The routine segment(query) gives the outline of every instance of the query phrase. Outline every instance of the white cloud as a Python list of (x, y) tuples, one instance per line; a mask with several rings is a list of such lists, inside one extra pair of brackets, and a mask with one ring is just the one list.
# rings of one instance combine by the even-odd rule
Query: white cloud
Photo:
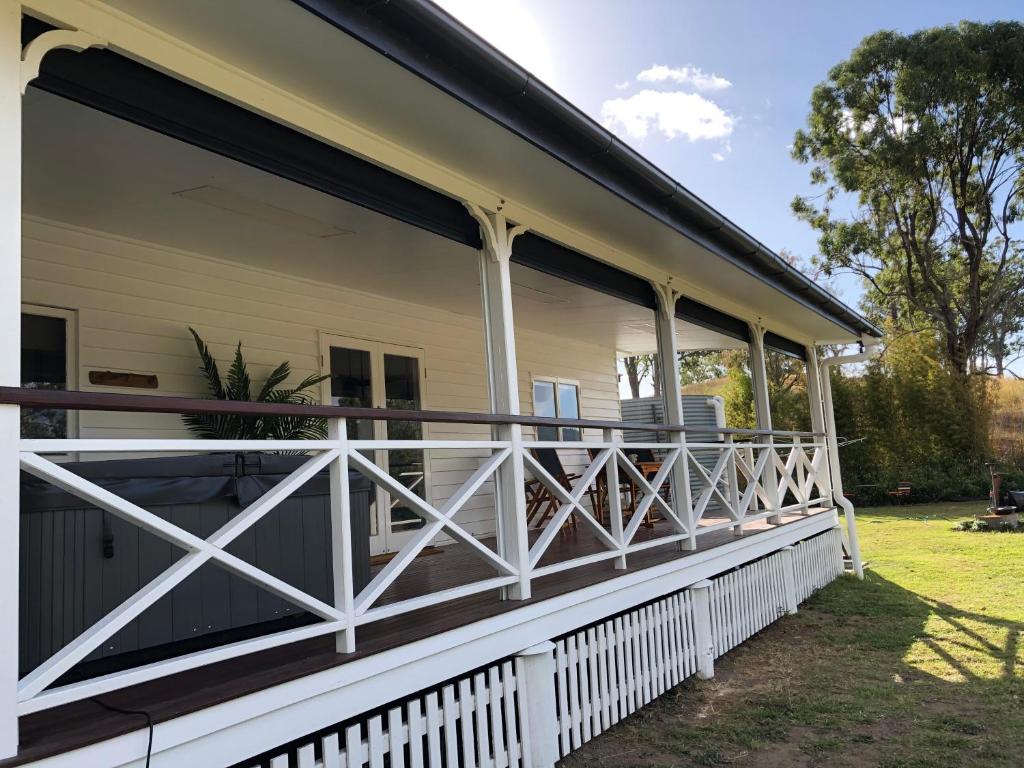
[(615, 89), (620, 91), (626, 89), (630, 86), (631, 82), (630, 80), (626, 80), (622, 82), (615, 85)]
[(627, 98), (619, 98), (605, 101), (602, 106), (601, 115), (604, 126), (610, 130), (633, 139), (645, 139), (652, 128), (669, 139), (684, 136), (692, 142), (702, 139), (722, 139), (732, 134), (736, 119), (713, 102), (698, 94), (675, 91), (665, 92), (644, 90)]
[(712, 159), (717, 162), (721, 162), (725, 160), (725, 156), (720, 152), (716, 152), (712, 154)]
[(680, 84), (688, 84), (701, 91), (717, 91), (727, 89), (733, 85), (730, 81), (715, 74), (709, 74), (696, 67), (687, 66), (672, 68), (665, 65), (655, 65), (637, 74), (637, 80), (641, 82), (664, 82), (668, 81)]

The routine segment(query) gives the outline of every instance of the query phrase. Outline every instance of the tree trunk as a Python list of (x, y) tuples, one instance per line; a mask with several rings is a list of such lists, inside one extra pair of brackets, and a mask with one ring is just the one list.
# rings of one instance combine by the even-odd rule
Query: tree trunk
[(659, 359), (657, 355), (652, 355), (652, 372), (654, 395), (656, 397), (660, 397), (662, 388), (661, 384), (660, 373)]
[(1004, 375), (1004, 367), (1007, 331), (1005, 327), (1001, 327), (997, 330), (992, 350), (992, 354), (995, 367), (995, 375), (1000, 378)]
[(640, 383), (638, 357), (626, 357), (624, 363), (632, 398), (640, 398)]

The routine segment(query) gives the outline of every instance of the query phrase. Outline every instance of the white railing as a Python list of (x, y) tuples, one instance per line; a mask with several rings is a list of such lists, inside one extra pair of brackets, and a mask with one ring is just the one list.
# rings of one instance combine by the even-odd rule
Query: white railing
[[(184, 439), (100, 439), (22, 440), (21, 469), (182, 549), (184, 555), (26, 676), (18, 683), (19, 712), (29, 713), (233, 657), (332, 633), (339, 652), (355, 651), (358, 626), (475, 594), (518, 585), (520, 597), (528, 597), (533, 580), (614, 558), (617, 568), (626, 568), (629, 556), (651, 547), (676, 543), (681, 550), (697, 548), (701, 536), (729, 527), (737, 534), (760, 519), (778, 522), (787, 514), (806, 512), (827, 502), (823, 475), (824, 445), (799, 435), (768, 443), (753, 433), (743, 443), (726, 431), (720, 443), (624, 443), (621, 430), (605, 427), (600, 441), (426, 440), (349, 440), (346, 418), (330, 418), (328, 439), (285, 441), (219, 441)], [(60, 678), (207, 562), (270, 592), (320, 620), (315, 623), (180, 656), (88, 680), (53, 686)], [(207, 537), (200, 537), (64, 468), (51, 454), (179, 454), (221, 452), (301, 452), (308, 458), (276, 486)], [(227, 546), (325, 468), (330, 470), (333, 601), (328, 604), (227, 551)], [(349, 469), (354, 469), (421, 517), (425, 523), (357, 594), (353, 579), (349, 483)], [(516, 462), (541, 485), (553, 510), (539, 528), (530, 530), (521, 506), (510, 524), (508, 516), (496, 510), (497, 536), (494, 548), (461, 525), (455, 517), (474, 496), (485, 491), (506, 464)], [(368, 458), (375, 452), (405, 450), (472, 451), (479, 465), (444, 502), (434, 506)], [(381, 600), (428, 545), (442, 535), (460, 543), (494, 572), (486, 578), (398, 600)], [(536, 452), (549, 449), (580, 456), (585, 448), (593, 453), (573, 479), (546, 470)], [(572, 544), (561, 537), (572, 521), (593, 539), (586, 548), (560, 547), (570, 556), (545, 560), (556, 542)], [(657, 467), (645, 472), (632, 461), (628, 452), (641, 449), (657, 455)], [(600, 510), (590, 501), (591, 492), (602, 483), (607, 490)], [(520, 550), (505, 547), (503, 539), (515, 533), (528, 543)]]

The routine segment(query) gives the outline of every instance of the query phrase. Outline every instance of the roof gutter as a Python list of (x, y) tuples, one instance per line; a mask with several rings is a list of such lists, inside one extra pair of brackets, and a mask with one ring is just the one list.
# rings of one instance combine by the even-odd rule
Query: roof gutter
[(675, 231), (854, 334), (881, 337), (881, 330), (780, 258), (777, 254), (726, 218), (559, 95), (472, 32), (429, 0), (293, 0), (296, 4), (387, 57), (547, 153)]

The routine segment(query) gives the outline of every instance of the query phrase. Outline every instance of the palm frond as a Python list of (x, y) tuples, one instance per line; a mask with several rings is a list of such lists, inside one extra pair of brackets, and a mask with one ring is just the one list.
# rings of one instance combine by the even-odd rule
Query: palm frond
[(188, 328), (194, 338), (201, 361), (200, 369), (206, 378), (208, 388), (212, 397), (216, 399), (226, 399), (217, 363), (210, 352), (208, 347), (193, 327)]
[(286, 380), (291, 374), (290, 362), (284, 361), (268, 375), (254, 401), (261, 402), (266, 401), (270, 393)]
[(242, 354), (242, 345), (239, 340), (235, 354), (227, 375), (227, 386), (228, 400), (251, 401), (251, 379), (248, 372), (246, 363)]
[[(243, 416), (224, 414), (191, 414), (183, 416), (183, 422), (192, 434), (203, 439), (280, 439), (324, 439), (327, 434), (326, 419), (301, 416)], [(222, 382), (216, 362), (205, 343), (194, 329), (189, 328), (196, 342), (205, 376), (212, 396), (219, 400), (252, 401), (252, 383), (239, 341), (226, 380)], [(254, 401), (260, 402), (313, 405), (317, 400), (306, 391), (328, 379), (329, 375), (309, 375), (292, 387), (280, 387), (292, 373), (290, 363), (286, 360), (272, 370), (263, 383)]]

